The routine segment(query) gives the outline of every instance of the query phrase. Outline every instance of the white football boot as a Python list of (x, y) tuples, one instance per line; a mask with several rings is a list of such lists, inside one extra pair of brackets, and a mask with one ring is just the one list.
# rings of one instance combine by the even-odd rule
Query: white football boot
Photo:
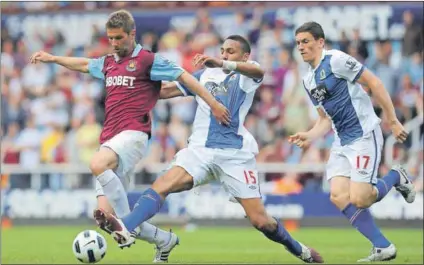
[(403, 196), (406, 202), (410, 203), (414, 202), (416, 194), (416, 192), (414, 186), (408, 177), (408, 175), (406, 171), (403, 167), (399, 165), (392, 166), (392, 170), (394, 170), (398, 172), (400, 176), (400, 182), (399, 184), (394, 186), (397, 191)]
[(368, 257), (361, 259), (358, 260), (358, 262), (366, 262), (383, 261), (387, 261), (392, 260), (396, 258), (397, 252), (396, 248), (392, 243), (389, 247), (385, 248), (378, 248), (374, 247), (372, 248), (371, 253)]
[(324, 262), (322, 257), (321, 257), (319, 253), (312, 248), (308, 247), (303, 244), (299, 242), (302, 248), (302, 253), (298, 256), (297, 257), (306, 263), (322, 263)]
[(178, 236), (170, 231), (170, 238), (169, 242), (165, 245), (160, 247), (158, 246), (156, 246), (156, 253), (155, 257), (153, 261), (155, 263), (164, 263), (168, 262), (169, 255), (176, 245), (179, 245), (179, 240)]

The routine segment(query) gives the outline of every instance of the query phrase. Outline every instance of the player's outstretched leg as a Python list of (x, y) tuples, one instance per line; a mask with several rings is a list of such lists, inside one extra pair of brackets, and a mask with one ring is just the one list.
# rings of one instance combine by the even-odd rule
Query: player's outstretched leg
[[(172, 249), (174, 248), (177, 242), (178, 237), (174, 233), (163, 230), (147, 222), (143, 222), (138, 228), (139, 232), (135, 232), (131, 235), (135, 238), (156, 245), (156, 252), (154, 258), (154, 262), (161, 262), (168, 261), (167, 257)], [(117, 212), (120, 214), (116, 214), (114, 210), (107, 199), (104, 195), (102, 186), (96, 181), (96, 192), (97, 196), (98, 208), (113, 214), (119, 218), (126, 215), (130, 213), (130, 210), (128, 202), (124, 205), (123, 204), (124, 208), (119, 208)], [(96, 222), (100, 229), (101, 229), (110, 235), (112, 232), (105, 225), (101, 211), (95, 210), (93, 213)], [(120, 245), (118, 246), (122, 248), (128, 245)]]
[(269, 239), (280, 244), (284, 245), (287, 250), (295, 256), (307, 263), (323, 263), (323, 260), (319, 253), (312, 248), (306, 246), (292, 238), (281, 222), (269, 216), (266, 212), (262, 202), (259, 198), (242, 199), (236, 198), (244, 208), (246, 214), (253, 226), (264, 234)]
[(101, 209), (96, 209), (94, 212), (95, 219), (99, 226), (103, 227), (103, 230), (112, 235), (113, 237), (118, 243), (120, 248), (130, 247), (133, 241), (132, 238), (140, 239), (156, 245), (156, 253), (153, 262), (158, 263), (168, 262), (168, 259), (171, 252), (179, 243), (179, 239), (177, 235), (171, 231), (167, 232), (147, 222), (142, 223), (139, 227), (139, 232), (132, 231), (128, 236), (128, 231), (119, 219), (115, 215), (107, 213)]
[[(134, 231), (138, 226), (155, 215), (160, 209), (166, 196), (169, 194), (191, 189), (193, 185), (193, 179), (191, 175), (181, 167), (173, 167), (167, 172), (153, 183), (152, 188), (148, 189), (141, 195), (132, 212), (121, 219), (118, 218), (113, 215), (99, 209), (98, 217), (105, 226), (111, 233), (114, 239), (121, 245), (125, 246), (133, 243), (132, 234), (130, 231)], [(178, 237), (171, 235), (167, 244), (158, 248), (157, 251), (157, 256), (154, 261), (157, 262), (166, 262), (170, 252), (179, 242)]]

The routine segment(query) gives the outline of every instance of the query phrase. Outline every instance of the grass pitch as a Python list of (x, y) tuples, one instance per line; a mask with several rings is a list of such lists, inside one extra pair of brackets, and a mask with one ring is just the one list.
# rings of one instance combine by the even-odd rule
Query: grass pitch
[[(206, 227), (200, 227), (196, 230), (191, 232), (180, 229), (173, 229), (180, 237), (180, 245), (175, 248), (170, 257), (170, 263), (186, 264), (190, 263), (231, 264), (239, 263), (262, 264), (301, 264), (302, 262), (290, 254), (280, 245), (268, 240), (260, 233), (252, 228)], [(80, 263), (73, 255), (71, 246), (74, 238), (79, 232), (88, 229), (95, 229), (94, 227), (66, 226), (30, 226), (18, 227), (2, 230), (1, 241), (1, 264), (75, 264)], [(328, 229), (302, 228), (292, 233), (293, 237), (308, 245), (313, 247), (321, 253), (326, 263), (340, 264), (355, 263), (357, 259), (368, 256), (371, 244), (354, 229)], [(398, 252), (397, 259), (388, 263), (403, 264), (423, 264), (423, 230), (385, 229), (383, 233), (397, 246)], [(102, 233), (108, 241), (108, 247), (106, 257), (98, 264), (139, 264), (152, 263), (154, 252), (154, 246), (138, 240), (136, 244), (128, 249), (121, 250), (108, 234)]]

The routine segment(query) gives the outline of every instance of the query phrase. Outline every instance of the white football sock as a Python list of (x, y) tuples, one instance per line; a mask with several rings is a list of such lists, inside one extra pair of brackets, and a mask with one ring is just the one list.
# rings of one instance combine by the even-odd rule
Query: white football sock
[[(116, 216), (120, 219), (130, 213), (130, 206), (128, 202), (127, 192), (125, 190), (124, 186), (118, 176), (110, 169), (97, 176), (97, 179), (103, 188), (103, 192), (115, 212)], [(148, 242), (151, 244), (155, 244), (159, 247), (166, 245), (169, 241), (170, 237), (170, 233), (155, 226), (146, 222), (145, 222), (140, 225), (140, 231), (137, 235), (137, 238)]]
[(144, 222), (139, 226), (141, 231), (138, 233), (137, 238), (148, 242), (152, 244), (154, 244), (153, 243), (159, 247), (161, 247), (165, 245), (169, 242), (170, 238), (170, 232), (166, 231), (163, 230), (149, 223), (145, 222)]
[[(109, 169), (97, 176), (97, 179), (101, 185), (103, 189), (104, 194), (108, 200), (118, 218), (121, 218), (127, 215), (131, 212), (130, 209), (126, 191), (121, 181), (114, 171)], [(170, 239), (170, 232), (165, 231), (147, 222), (143, 222), (139, 227), (141, 231), (137, 234), (137, 238), (150, 243), (155, 244), (159, 247), (166, 245)]]
[(119, 177), (115, 174), (113, 170), (109, 169), (97, 176), (97, 179), (101, 185), (103, 189), (104, 194), (108, 200), (115, 213), (118, 218), (121, 218), (131, 212), (130, 210), (126, 191)]

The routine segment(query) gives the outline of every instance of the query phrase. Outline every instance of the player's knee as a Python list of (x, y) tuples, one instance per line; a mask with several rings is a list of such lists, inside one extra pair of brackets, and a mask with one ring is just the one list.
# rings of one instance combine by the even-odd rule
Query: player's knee
[(175, 193), (187, 190), (190, 190), (193, 186), (193, 178), (183, 169), (178, 167), (174, 167), (165, 174), (160, 177), (153, 183), (152, 187), (156, 192), (164, 197), (172, 193)]
[(112, 160), (114, 159), (109, 159), (99, 154), (100, 155), (95, 155), (92, 159), (90, 163), (90, 169), (94, 176), (97, 176), (101, 174), (105, 171), (109, 169), (115, 169), (117, 166), (117, 161)]
[(331, 192), (330, 197), (331, 202), (337, 207), (340, 209), (344, 208), (349, 202), (350, 198), (349, 193), (347, 192), (337, 193), (339, 192)]
[(156, 179), (152, 185), (152, 189), (160, 195), (165, 197), (169, 194), (171, 193), (172, 186), (175, 185), (171, 182), (167, 181), (165, 176), (160, 176), (160, 177)]
[(367, 208), (371, 206), (372, 205), (372, 201), (366, 196), (357, 196), (353, 195), (352, 197), (351, 195), (350, 202), (351, 204), (358, 208)]
[(249, 217), (251, 224), (258, 230), (263, 232), (276, 230), (275, 229), (275, 223), (271, 221), (271, 219), (266, 216), (262, 215), (254, 215)]

